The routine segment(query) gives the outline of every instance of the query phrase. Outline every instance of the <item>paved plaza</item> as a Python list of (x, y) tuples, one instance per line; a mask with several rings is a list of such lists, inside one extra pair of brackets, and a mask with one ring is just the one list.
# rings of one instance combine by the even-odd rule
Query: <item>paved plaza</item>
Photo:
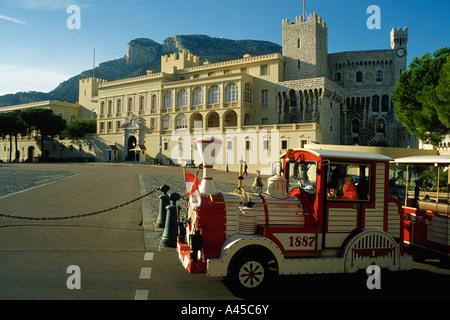
[[(184, 193), (183, 168), (125, 163), (6, 164), (0, 163), (3, 190), (0, 199), (0, 214), (34, 218), (54, 218), (58, 220), (26, 220), (0, 217), (0, 300), (131, 300), (135, 299), (164, 300), (231, 300), (239, 298), (232, 293), (220, 279), (209, 278), (204, 275), (189, 275), (179, 261), (173, 248), (161, 248), (160, 239), (163, 230), (155, 227), (159, 205), (159, 191), (126, 206), (120, 206), (165, 184), (171, 187), (170, 192)], [(308, 299), (312, 297), (349, 299), (399, 298), (407, 291), (411, 298), (419, 298), (428, 290), (448, 286), (450, 270), (443, 268), (436, 262), (414, 263), (414, 271), (382, 274), (382, 291), (372, 292), (366, 288), (367, 277), (359, 275), (281, 276), (276, 283), (284, 290), (274, 290), (267, 299)], [(237, 185), (237, 173), (214, 171), (214, 180), (218, 190), (233, 191)], [(71, 264), (81, 268), (81, 290), (69, 290), (65, 283), (69, 276), (66, 271)], [(244, 181), (244, 187), (251, 191), (255, 175), (251, 173)], [(102, 213), (80, 217), (85, 214), (102, 211)], [(307, 298), (300, 293), (307, 291), (311, 293)], [(197, 169), (186, 169), (194, 174)]]

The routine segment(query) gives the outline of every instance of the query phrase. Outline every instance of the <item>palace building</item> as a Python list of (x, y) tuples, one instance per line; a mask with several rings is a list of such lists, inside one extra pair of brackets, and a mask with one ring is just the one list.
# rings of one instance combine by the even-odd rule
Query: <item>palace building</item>
[(406, 54), (408, 39), (408, 28), (392, 29), (390, 36), (391, 49), (328, 53), (328, 29), (325, 21), (315, 13), (307, 18), (304, 14), (293, 21), (282, 20), (282, 52), (257, 56), (243, 55), (241, 59), (212, 63), (206, 61), (202, 64), (194, 52), (182, 52), (161, 56), (161, 72), (155, 73), (149, 70), (146, 75), (115, 81), (108, 81), (95, 78), (81, 79), (79, 85), (79, 106), (98, 119), (98, 131), (92, 141), (95, 146), (92, 152), (99, 161), (181, 162), (198, 164), (194, 141), (198, 136), (207, 134), (223, 141), (216, 167), (223, 168), (231, 166), (235, 171), (240, 160), (246, 161), (252, 166), (272, 170), (278, 156), (288, 148), (297, 148), (309, 144), (406, 146), (400, 144), (398, 134), (403, 129), (396, 120), (391, 95), (400, 73), (407, 68)]

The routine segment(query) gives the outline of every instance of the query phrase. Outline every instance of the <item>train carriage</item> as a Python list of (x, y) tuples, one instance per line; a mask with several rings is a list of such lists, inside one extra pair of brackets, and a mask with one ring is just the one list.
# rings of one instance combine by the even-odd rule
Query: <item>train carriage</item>
[[(399, 200), (388, 197), (388, 175), (390, 158), (376, 154), (298, 149), (289, 151), (280, 157), (281, 165), (280, 173), (268, 179), (265, 192), (253, 192), (242, 188), (242, 173), (234, 193), (223, 193), (215, 189), (212, 177), (213, 157), (208, 155), (209, 163), (204, 163), (204, 172), (200, 190), (209, 190), (201, 193), (200, 206), (190, 204), (186, 224), (186, 237), (180, 237), (177, 247), (180, 260), (190, 273), (204, 273), (209, 276), (225, 277), (233, 284), (244, 290), (256, 290), (274, 275), (326, 273), (351, 273), (374, 264), (395, 271), (412, 269), (412, 258), (404, 252), (402, 243), (403, 233), (403, 213)], [(218, 141), (198, 141), (199, 150), (212, 150), (207, 146)]]
[[(448, 173), (450, 166), (450, 156), (419, 156), (399, 158), (392, 162), (391, 170), (392, 174), (391, 181), (391, 188), (402, 201), (405, 218), (403, 238), (407, 251), (413, 254), (416, 259), (437, 258), (446, 263), (450, 262), (450, 206), (449, 202), (450, 198), (449, 190), (450, 180)], [(398, 172), (403, 172), (400, 178)]]

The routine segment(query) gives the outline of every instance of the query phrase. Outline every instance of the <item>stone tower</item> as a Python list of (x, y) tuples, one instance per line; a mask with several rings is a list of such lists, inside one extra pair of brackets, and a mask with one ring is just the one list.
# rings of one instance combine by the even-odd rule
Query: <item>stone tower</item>
[(302, 16), (296, 17), (295, 21), (291, 23), (288, 19), (282, 20), (282, 38), (283, 54), (285, 58), (285, 75), (284, 80), (291, 80), (322, 77), (326, 77), (327, 73), (327, 60), (328, 56), (327, 39), (327, 27), (325, 21), (315, 13), (309, 15), (309, 20)]
[(408, 28), (407, 27), (403, 28), (393, 28), (390, 35), (391, 41), (391, 47), (394, 51), (394, 57), (393, 61), (394, 69), (394, 82), (396, 83), (401, 73), (407, 69), (407, 54), (408, 32)]

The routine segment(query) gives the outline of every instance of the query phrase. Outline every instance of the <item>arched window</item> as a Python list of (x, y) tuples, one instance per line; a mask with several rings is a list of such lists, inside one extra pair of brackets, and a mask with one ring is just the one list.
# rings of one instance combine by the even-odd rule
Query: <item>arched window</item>
[(158, 107), (158, 99), (157, 95), (153, 95), (152, 98), (152, 109), (157, 109)]
[(289, 93), (290, 97), (290, 106), (293, 107), (297, 107), (297, 96), (295, 91), (293, 90), (292, 89)]
[(245, 85), (244, 92), (244, 102), (248, 103), (252, 103), (252, 87), (250, 83), (246, 83)]
[(383, 81), (383, 72), (381, 71), (377, 71), (376, 74), (376, 81), (378, 82)]
[(108, 114), (112, 114), (113, 110), (113, 104), (112, 100), (109, 100), (108, 103)]
[(172, 118), (168, 115), (163, 118), (163, 130), (171, 130), (172, 128)]
[(335, 73), (335, 82), (341, 82), (341, 74), (342, 73), (339, 72)]
[(102, 115), (105, 114), (105, 102), (101, 102), (100, 114)]
[(173, 106), (173, 100), (172, 91), (171, 93), (170, 91), (166, 93), (164, 97), (164, 108), (172, 108)]
[(373, 95), (372, 102), (372, 111), (375, 112), (379, 112), (379, 96), (375, 95), (374, 97)]
[(238, 100), (238, 86), (234, 83), (230, 83), (225, 89), (225, 101), (226, 103), (239, 101)]
[(182, 129), (187, 128), (187, 119), (185, 115), (183, 114), (182, 114), (178, 116), (176, 122), (176, 129)]
[(130, 112), (134, 111), (134, 105), (133, 98), (129, 98), (128, 101), (128, 112)]
[(383, 96), (382, 97), (381, 105), (382, 109), (382, 112), (388, 112), (389, 106), (389, 96), (385, 95)]
[(194, 90), (193, 97), (193, 105), (195, 106), (199, 105), (203, 105), (204, 103), (203, 94), (203, 92), (202, 88), (197, 88)]
[(188, 94), (186, 90), (184, 89), (183, 89), (179, 91), (178, 96), (178, 107), (183, 107), (188, 105)]
[(145, 110), (145, 98), (146, 97), (142, 96), (139, 99), (139, 110), (141, 111)]
[(117, 113), (121, 113), (122, 111), (122, 101), (123, 100), (119, 99), (117, 101), (117, 107), (116, 105)]
[(356, 82), (362, 82), (363, 80), (363, 75), (361, 71), (358, 71), (356, 74)]
[(216, 84), (209, 89), (208, 104), (213, 104), (220, 103), (220, 90), (218, 86)]

